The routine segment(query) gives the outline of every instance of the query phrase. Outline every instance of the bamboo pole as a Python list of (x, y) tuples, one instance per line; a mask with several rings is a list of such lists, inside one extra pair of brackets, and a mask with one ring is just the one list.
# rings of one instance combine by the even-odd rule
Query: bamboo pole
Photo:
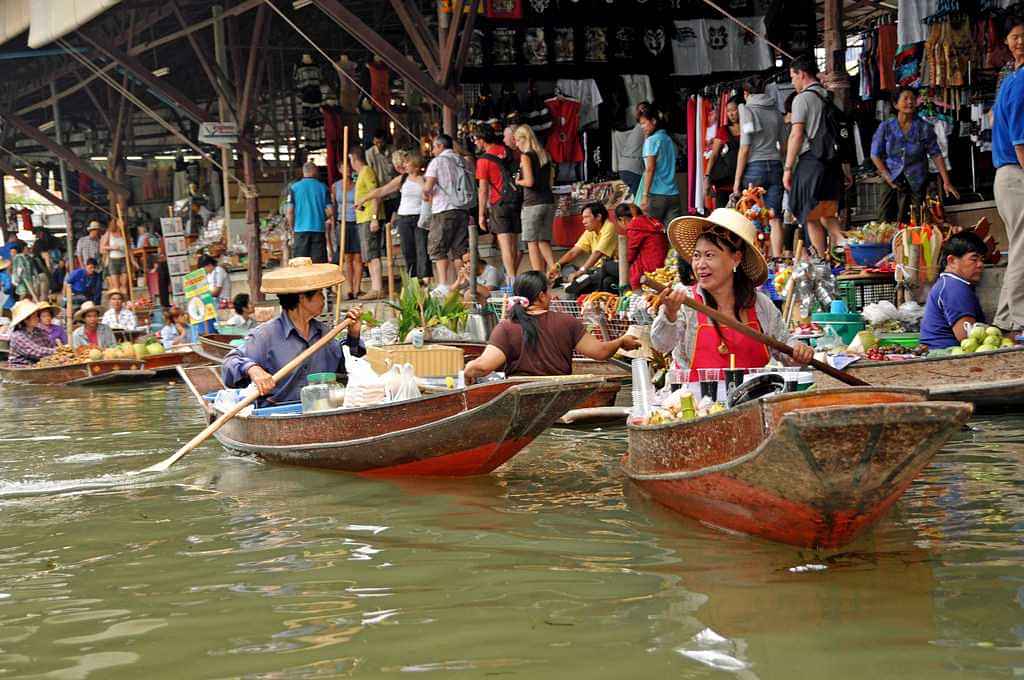
[[(342, 188), (342, 196), (340, 209), (336, 219), (339, 228), (338, 249), (339, 266), (342, 270), (343, 275), (345, 275), (344, 266), (346, 239), (346, 221), (349, 173), (349, 160), (348, 156), (349, 146), (349, 126), (343, 126), (343, 155)], [(335, 309), (334, 320), (336, 327), (340, 321), (341, 301), (344, 282), (337, 284), (335, 295)], [(353, 291), (354, 282), (349, 281), (349, 289)]]
[(122, 237), (125, 243), (125, 258), (126, 272), (128, 279), (128, 289), (126, 292), (129, 301), (133, 301), (133, 291), (135, 282), (133, 277), (132, 254), (131, 244), (127, 235), (122, 205), (119, 200), (117, 203), (117, 219)]
[[(788, 327), (790, 322), (793, 308), (795, 305), (795, 285), (792, 273), (790, 279), (787, 283), (786, 290), (787, 294), (784, 303), (783, 318)], [(793, 272), (794, 272), (803, 253), (803, 242), (799, 233), (796, 237), (796, 244), (794, 250)]]

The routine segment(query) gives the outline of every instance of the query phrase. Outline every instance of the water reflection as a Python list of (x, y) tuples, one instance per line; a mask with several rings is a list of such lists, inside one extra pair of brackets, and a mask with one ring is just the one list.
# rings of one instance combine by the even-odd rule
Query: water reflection
[(802, 551), (723, 532), (676, 516), (645, 499), (617, 470), (625, 433), (551, 431), (495, 476), (465, 480), (386, 480), (271, 466), (227, 455), (215, 443), (200, 449), (168, 475), (139, 486), (84, 488), (83, 480), (112, 479), (164, 456), (202, 425), (181, 388), (89, 393), (88, 405), (61, 392), (0, 387), (0, 588), (0, 670), (6, 677), (347, 677), (429, 673), (442, 676), (759, 678), (826, 677), (832, 678), (1010, 676), (1021, 663), (1021, 463), (1024, 435), (1016, 418), (979, 421), (980, 430), (953, 441), (876, 530), (841, 552)]

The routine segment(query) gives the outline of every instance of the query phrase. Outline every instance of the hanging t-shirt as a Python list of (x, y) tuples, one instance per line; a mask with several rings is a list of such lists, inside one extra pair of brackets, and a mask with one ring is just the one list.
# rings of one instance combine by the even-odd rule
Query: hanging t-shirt
[(711, 65), (708, 44), (705, 38), (704, 20), (693, 20), (691, 21), (678, 21), (674, 22), (675, 29), (672, 41), (672, 47), (674, 66), (674, 74), (679, 75), (702, 75), (711, 73)]
[(575, 32), (573, 27), (569, 26), (556, 26), (553, 30), (553, 59), (555, 63), (573, 63), (575, 60)]
[(487, 0), (486, 4), (485, 15), (488, 19), (497, 20), (517, 20), (522, 18), (522, 0)]
[(545, 29), (542, 27), (531, 27), (526, 29), (525, 34), (523, 48), (523, 57), (526, 64), (531, 66), (546, 65), (548, 62), (548, 51), (547, 44), (545, 40)]
[(550, 133), (545, 147), (554, 162), (581, 162), (584, 158), (579, 138), (580, 102), (575, 100), (561, 97), (555, 97), (546, 101), (546, 105), (552, 116), (552, 124)]
[(586, 26), (584, 29), (584, 51), (583, 58), (586, 63), (608, 63), (608, 28), (600, 26)]
[(618, 60), (633, 60), (636, 56), (636, 49), (637, 32), (635, 27), (631, 26), (620, 26), (614, 29), (612, 44), (612, 58)]
[(645, 138), (642, 127), (637, 124), (628, 131), (612, 131), (612, 171), (617, 172), (631, 172), (642, 175), (643, 169), (642, 150)]
[(498, 27), (493, 30), (492, 39), (492, 53), (493, 65), (498, 66), (514, 65), (516, 62), (516, 29), (507, 27)]
[(663, 26), (646, 27), (643, 32), (642, 39), (644, 47), (648, 55), (655, 58), (660, 58), (665, 52), (668, 41), (668, 37)]
[(559, 79), (556, 83), (556, 94), (580, 102), (579, 127), (584, 128), (599, 121), (598, 108), (604, 101), (594, 79), (577, 80)]
[(654, 95), (649, 76), (645, 75), (622, 75), (623, 84), (626, 91), (629, 104), (626, 110), (626, 121), (628, 125), (632, 125), (636, 123), (635, 109), (637, 104), (644, 101), (653, 102)]
[(732, 21), (724, 19), (706, 19), (704, 23), (704, 40), (707, 45), (711, 72), (732, 71), (739, 70), (737, 46), (738, 37), (736, 25)]
[(368, 65), (371, 83), (371, 95), (378, 103), (384, 106), (390, 106), (390, 74), (386, 65), (380, 62), (370, 62)]
[[(738, 70), (745, 71), (761, 71), (769, 69), (773, 66), (772, 54), (767, 43), (757, 36), (737, 26), (734, 28), (738, 32), (737, 48)], [(759, 35), (766, 35), (764, 16), (758, 16), (739, 19)]]

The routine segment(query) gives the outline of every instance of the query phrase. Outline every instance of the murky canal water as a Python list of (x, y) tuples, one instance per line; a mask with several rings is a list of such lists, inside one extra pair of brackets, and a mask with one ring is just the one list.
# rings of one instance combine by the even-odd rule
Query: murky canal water
[(129, 487), (121, 474), (158, 461), (200, 429), (201, 420), (182, 387), (151, 386), (119, 393), (0, 385), (0, 678), (277, 678), (396, 677), (415, 672), (441, 677), (606, 678), (874, 678), (1019, 677), (1024, 671), (1024, 498), (1024, 420), (1018, 417), (983, 418), (946, 448), (880, 526), (842, 554), (816, 554), (728, 534), (677, 518), (642, 498), (616, 469), (626, 433), (551, 431), (491, 477), (452, 481), (384, 481), (267, 465), (227, 455), (217, 444), (206, 445), (166, 474)]

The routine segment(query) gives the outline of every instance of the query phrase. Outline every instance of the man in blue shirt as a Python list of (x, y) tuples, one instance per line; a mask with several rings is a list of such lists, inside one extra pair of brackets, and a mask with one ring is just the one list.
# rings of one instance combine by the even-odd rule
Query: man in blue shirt
[(303, 167), (303, 178), (291, 185), (288, 196), (287, 219), (294, 232), (293, 249), (292, 257), (309, 257), (315, 263), (327, 263), (327, 248), (325, 232), (325, 222), (333, 215), (327, 188), (318, 178), (319, 170), (313, 162), (307, 162)]
[(993, 108), (992, 137), (993, 164), (996, 168), (994, 190), (996, 206), (1005, 225), (1008, 241), (1008, 263), (993, 324), (1006, 331), (1024, 331), (1024, 166), (1024, 76), (1024, 20), (1012, 21), (1006, 41), (1013, 58), (1013, 67), (999, 85), (996, 102)]
[(100, 305), (102, 294), (102, 278), (98, 271), (97, 260), (89, 258), (84, 267), (75, 269), (66, 277), (65, 282), (72, 292), (72, 300), (75, 305), (80, 305), (87, 300), (91, 300), (96, 305)]
[[(340, 268), (331, 264), (313, 264), (309, 258), (293, 258), (286, 267), (267, 273), (263, 279), (262, 292), (277, 294), (283, 311), (277, 318), (256, 327), (246, 338), (244, 344), (233, 349), (225, 358), (222, 369), (223, 381), (228, 388), (241, 388), (253, 383), (260, 392), (259, 406), (271, 406), (299, 401), (301, 389), (307, 384), (308, 375), (318, 373), (346, 373), (342, 344), (333, 341), (277, 384), (271, 376), (330, 331), (315, 318), (323, 312), (326, 301), (322, 290), (344, 281)], [(350, 309), (342, 325), (347, 326), (348, 334), (343, 344), (349, 348), (351, 355), (356, 357), (365, 355), (365, 347), (360, 339), (360, 324), (361, 307), (357, 306)]]
[(957, 346), (968, 336), (968, 327), (976, 322), (984, 322), (984, 316), (974, 288), (980, 282), (988, 249), (984, 241), (970, 230), (951, 236), (943, 246), (940, 262), (943, 270), (930, 292), (921, 325), (920, 342), (932, 349), (940, 349)]

